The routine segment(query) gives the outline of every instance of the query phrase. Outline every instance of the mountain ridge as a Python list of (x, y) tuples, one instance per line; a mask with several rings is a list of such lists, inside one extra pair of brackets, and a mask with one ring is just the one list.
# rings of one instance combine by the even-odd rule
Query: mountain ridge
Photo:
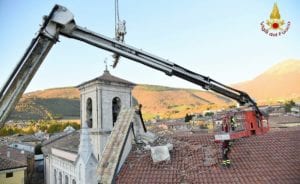
[(251, 96), (255, 98), (259, 103), (267, 103), (273, 101), (283, 101), (289, 99), (300, 99), (300, 60), (294, 59), (288, 59), (290, 60), (285, 60), (278, 63), (274, 65), (261, 74), (251, 80), (231, 85), (234, 86), (233, 87), (246, 92)]

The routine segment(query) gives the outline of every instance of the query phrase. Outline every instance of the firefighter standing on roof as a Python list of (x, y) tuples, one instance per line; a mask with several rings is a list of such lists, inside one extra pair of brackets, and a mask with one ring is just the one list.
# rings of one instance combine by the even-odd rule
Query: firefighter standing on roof
[[(224, 140), (222, 144), (222, 160), (223, 158), (222, 165), (225, 167), (229, 167), (231, 163), (229, 157), (228, 159), (228, 154), (230, 145), (230, 141), (228, 140)], [(222, 130), (226, 133), (230, 132), (229, 131), (229, 125), (228, 125), (229, 123), (227, 117), (225, 117), (224, 121), (223, 119), (223, 123)]]
[(223, 154), (223, 158), (222, 165), (225, 167), (229, 167), (231, 163), (229, 157), (228, 159), (229, 145), (230, 140), (229, 142), (229, 140), (225, 140), (222, 145)]

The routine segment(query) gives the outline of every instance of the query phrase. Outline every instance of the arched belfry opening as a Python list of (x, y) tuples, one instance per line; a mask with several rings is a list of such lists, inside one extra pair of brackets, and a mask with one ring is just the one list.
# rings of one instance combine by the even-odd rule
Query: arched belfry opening
[(92, 109), (93, 111), (92, 106), (92, 99), (90, 98), (88, 98), (86, 104), (86, 114), (87, 124), (89, 128), (92, 128), (93, 122), (93, 120)]
[(126, 80), (117, 77), (110, 74), (110, 73), (106, 68), (102, 75), (91, 80), (84, 82), (78, 86), (80, 93), (80, 97), (81, 113), (81, 124), (87, 122), (88, 130), (92, 145), (93, 145), (93, 153), (97, 158), (99, 154), (99, 160), (101, 160), (102, 154), (105, 147), (107, 141), (118, 119), (122, 109), (127, 109), (131, 108), (133, 104), (132, 99), (132, 89), (134, 88), (135, 84)]
[(115, 97), (114, 99), (113, 97), (112, 104), (112, 110), (113, 122), (113, 126), (114, 126), (120, 111), (121, 107), (121, 101), (119, 97)]

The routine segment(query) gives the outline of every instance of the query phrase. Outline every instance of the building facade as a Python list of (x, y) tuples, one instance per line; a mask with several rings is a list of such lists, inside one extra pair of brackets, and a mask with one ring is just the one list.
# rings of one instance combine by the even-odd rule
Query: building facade
[(81, 122), (87, 122), (89, 127), (90, 135), (93, 147), (93, 152), (98, 161), (101, 157), (101, 154), (103, 151), (108, 138), (116, 122), (119, 113), (122, 108), (130, 108), (132, 105), (132, 91), (134, 84), (123, 79), (121, 79), (110, 74), (108, 70), (105, 70), (102, 76), (99, 77), (81, 84), (78, 87), (80, 91)]
[[(44, 170), (45, 174), (45, 183), (50, 184), (70, 184), (97, 183), (96, 169), (101, 156), (116, 121), (121, 108), (130, 108), (132, 105), (132, 91), (134, 84), (125, 80), (121, 79), (110, 74), (108, 70), (105, 70), (103, 75), (94, 79), (81, 84), (78, 86), (80, 93), (81, 131), (74, 131), (65, 136), (46, 145), (42, 149), (44, 154), (45, 166)], [(131, 148), (131, 146), (127, 149), (126, 153), (128, 154)], [(122, 159), (123, 163), (126, 159)]]
[(20, 162), (15, 161), (10, 159), (2, 158), (0, 156), (0, 183), (11, 184), (19, 183), (22, 184), (26, 183), (26, 175), (27, 165)]

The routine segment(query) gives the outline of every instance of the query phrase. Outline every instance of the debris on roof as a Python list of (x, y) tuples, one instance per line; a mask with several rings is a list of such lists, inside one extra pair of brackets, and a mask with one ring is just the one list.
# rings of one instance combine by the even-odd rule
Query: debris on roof
[(210, 166), (214, 165), (218, 163), (218, 150), (215, 148), (211, 146), (206, 146), (204, 147), (203, 148), (204, 155), (203, 164), (205, 166)]
[(141, 135), (141, 141), (146, 144), (153, 143), (157, 138), (157, 137), (154, 133), (147, 131), (149, 132), (145, 132), (145, 133)]
[(154, 163), (157, 163), (163, 161), (169, 161), (170, 159), (170, 155), (169, 150), (170, 152), (173, 148), (173, 144), (168, 143), (168, 144), (161, 146), (156, 146), (152, 147), (148, 145), (146, 149), (147, 149), (147, 148), (151, 150), (151, 156), (153, 160)]
[(232, 163), (230, 168), (224, 168), (220, 165), (221, 161), (221, 145), (214, 143), (212, 134), (197, 134), (173, 135), (171, 142), (174, 146), (173, 151), (170, 152), (170, 161), (166, 162), (153, 163), (150, 153), (142, 150), (136, 147), (132, 150), (117, 177), (116, 183), (210, 183), (299, 183), (300, 179), (300, 128), (287, 128), (281, 131), (270, 132), (264, 135), (258, 136), (253, 136), (235, 141), (230, 153), (229, 153)]

